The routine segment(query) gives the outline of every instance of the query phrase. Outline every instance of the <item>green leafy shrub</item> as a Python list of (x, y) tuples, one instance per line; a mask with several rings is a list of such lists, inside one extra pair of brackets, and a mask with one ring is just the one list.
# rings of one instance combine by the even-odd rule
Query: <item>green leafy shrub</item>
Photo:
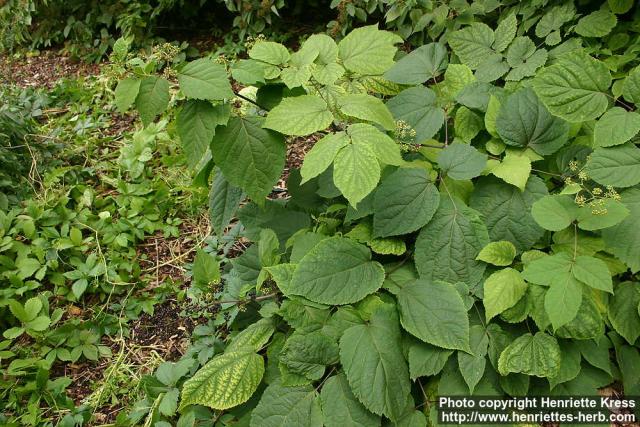
[[(383, 417), (395, 424), (424, 425), (438, 415), (427, 399), (434, 395), (597, 395), (598, 389), (619, 380), (628, 396), (639, 391), (640, 335), (640, 237), (637, 225), (640, 201), (640, 117), (633, 106), (640, 100), (637, 37), (623, 35), (638, 23), (627, 19), (631, 5), (614, 2), (582, 16), (555, 4), (539, 12), (537, 24), (521, 13), (504, 14), (495, 27), (476, 21), (448, 34), (447, 43), (428, 43), (395, 61), (400, 37), (371, 25), (351, 31), (338, 43), (326, 35), (312, 35), (294, 52), (270, 40), (255, 43), (244, 60), (226, 66), (204, 57), (158, 76), (137, 72), (119, 83), (115, 101), (123, 110), (134, 104), (147, 126), (165, 111), (171, 99), (178, 100), (177, 127), (186, 157), (200, 179), (215, 170), (210, 201), (213, 230), (222, 237), (235, 216), (251, 246), (222, 270), (223, 285), (215, 294), (230, 317), (226, 346), (192, 374), (183, 373), (179, 410), (186, 419), (207, 406), (230, 422), (236, 418), (257, 427), (276, 425), (343, 425), (346, 419), (362, 425), (379, 425)], [(317, 139), (300, 168), (289, 170), (286, 201), (268, 199), (284, 168), (287, 145), (300, 137)], [(153, 421), (172, 416), (155, 408), (150, 411)], [(228, 76), (250, 88), (234, 91)]]

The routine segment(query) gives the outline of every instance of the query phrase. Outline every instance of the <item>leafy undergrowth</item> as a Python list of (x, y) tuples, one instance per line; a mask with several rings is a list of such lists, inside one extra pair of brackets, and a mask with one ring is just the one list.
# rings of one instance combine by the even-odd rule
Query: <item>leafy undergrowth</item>
[[(165, 426), (173, 422), (188, 425), (214, 418), (217, 425), (282, 426), (400, 425), (413, 426), (438, 425), (437, 396), (598, 395), (604, 389), (634, 397), (640, 389), (638, 338), (640, 334), (640, 237), (637, 232), (640, 173), (640, 117), (634, 105), (639, 101), (638, 12), (630, 1), (603, 4), (515, 5), (460, 22), (436, 40), (404, 54), (396, 50), (403, 38), (374, 25), (357, 28), (338, 41), (322, 33), (308, 37), (295, 52), (274, 41), (256, 40), (245, 58), (235, 61), (209, 57), (178, 63), (151, 59), (127, 62), (114, 96), (122, 112), (134, 105), (145, 127), (172, 113), (188, 165), (203, 182), (212, 175), (210, 209), (213, 230), (220, 239), (242, 236), (252, 244), (229, 263), (200, 251), (194, 263), (206, 283), (217, 283), (214, 297), (229, 319), (213, 358), (182, 358), (168, 373), (161, 369), (150, 381), (156, 385), (130, 419)], [(299, 169), (288, 170), (286, 199), (268, 199), (283, 172), (288, 144), (299, 138), (316, 140)]]
[[(201, 318), (197, 304), (187, 310), (180, 304), (189, 289), (190, 273), (184, 269), (209, 234), (206, 210), (207, 191), (192, 187), (169, 131), (162, 124), (142, 130), (134, 126), (132, 120), (113, 112), (108, 103), (113, 77), (107, 64), (97, 73), (95, 67), (71, 66), (71, 70), (83, 70), (82, 75), (60, 80), (43, 80), (40, 76), (54, 76), (67, 60), (48, 53), (46, 61), (12, 64), (22, 71), (13, 75), (14, 84), (4, 83), (0, 116), (2, 167), (0, 178), (0, 324), (1, 335), (0, 425), (44, 425), (51, 422), (72, 425), (93, 419), (92, 424), (110, 423), (142, 396), (142, 377), (165, 361), (178, 359), (186, 350), (195, 322), (187, 314)], [(34, 83), (52, 88), (45, 91)]]
[[(637, 396), (640, 391), (640, 237), (637, 226), (640, 213), (640, 117), (635, 106), (640, 101), (639, 10), (631, 1), (544, 4), (520, 2), (498, 8), (484, 3), (450, 11), (424, 24), (427, 43), (400, 53), (401, 36), (369, 24), (336, 39), (321, 33), (304, 38), (295, 51), (262, 37), (251, 41), (240, 59), (211, 55), (188, 61), (184, 45), (164, 44), (144, 52), (132, 52), (129, 39), (116, 40), (110, 60), (95, 79), (61, 81), (42, 104), (44, 119), (24, 102), (9, 149), (34, 135), (53, 144), (17, 168), (30, 187), (3, 197), (0, 275), (8, 285), (2, 289), (2, 400), (9, 425), (40, 424), (60, 419), (61, 425), (228, 426), (438, 426), (438, 396)], [(138, 121), (120, 120), (135, 109)]]

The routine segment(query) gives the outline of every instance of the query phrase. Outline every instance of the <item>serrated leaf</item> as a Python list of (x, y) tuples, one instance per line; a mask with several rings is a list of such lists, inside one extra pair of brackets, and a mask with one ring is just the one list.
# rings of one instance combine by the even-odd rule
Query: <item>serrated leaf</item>
[(301, 171), (302, 179), (301, 183), (304, 183), (324, 172), (333, 162), (339, 150), (347, 145), (349, 140), (345, 132), (329, 133), (316, 142), (309, 152), (305, 156)]
[(189, 166), (194, 167), (201, 161), (209, 147), (214, 136), (216, 126), (226, 124), (229, 118), (230, 110), (229, 105), (220, 105), (215, 107), (206, 101), (196, 100), (190, 100), (185, 103), (178, 116), (177, 123), (177, 129)]
[(263, 126), (287, 135), (304, 136), (326, 128), (333, 122), (333, 116), (324, 100), (318, 96), (312, 95), (300, 95), (302, 96), (284, 98), (279, 105), (272, 109), (268, 114)]
[(290, 287), (291, 293), (300, 295), (314, 302), (337, 305), (353, 303), (376, 291), (382, 284), (384, 277), (384, 270), (380, 264), (371, 260), (371, 254), (368, 248), (349, 239), (340, 237), (333, 237), (321, 241), (301, 259), (296, 270), (293, 275)]
[(530, 176), (531, 172), (531, 160), (526, 155), (518, 153), (513, 153), (508, 151), (507, 153), (500, 163), (490, 168), (490, 173), (508, 183), (517, 187), (523, 192)]
[(530, 147), (542, 156), (552, 154), (568, 142), (569, 125), (562, 119), (552, 116), (538, 98), (531, 88), (523, 88), (508, 97), (503, 103), (496, 118), (495, 124), (497, 133), (506, 144), (519, 147)]
[[(455, 137), (469, 144), (478, 134), (483, 129), (484, 123), (482, 117), (466, 107), (462, 106), (456, 112), (454, 124)], [(458, 94), (458, 97), (464, 90)]]
[(622, 88), (622, 92), (625, 99), (636, 104), (640, 103), (640, 67), (637, 67), (632, 70), (624, 80)]
[(511, 264), (516, 255), (516, 248), (510, 241), (499, 241), (497, 242), (492, 242), (487, 245), (481, 250), (476, 259), (498, 266), (507, 266)]
[(403, 287), (397, 296), (401, 322), (404, 329), (423, 341), (436, 346), (449, 349), (456, 349), (469, 352), (469, 322), (466, 308), (459, 293), (451, 284), (444, 282), (434, 282), (424, 279), (419, 279), (414, 282)]
[(410, 390), (410, 386), (408, 370), (404, 357), (400, 349), (400, 332), (396, 312), (381, 308), (374, 312), (369, 323), (351, 327), (345, 331), (340, 340), (340, 360), (345, 371), (351, 389), (357, 398), (367, 409), (375, 414), (384, 415), (393, 420), (397, 420), (404, 410)]
[(380, 167), (375, 152), (371, 149), (369, 145), (355, 143), (351, 143), (341, 149), (336, 156), (334, 163), (334, 169), (333, 178), (335, 185), (349, 202), (351, 206), (357, 207), (358, 203), (374, 190), (380, 178)]
[(338, 345), (327, 336), (319, 332), (313, 332), (309, 333), (295, 333), (288, 338), (279, 356), (280, 362), (287, 366), (290, 372), (300, 375), (302, 375), (311, 380), (319, 380), (324, 374), (326, 366), (337, 363), (339, 355)]
[(487, 160), (487, 156), (481, 153), (472, 146), (464, 143), (454, 142), (440, 152), (438, 156), (438, 163), (441, 169), (452, 179), (461, 180), (470, 179), (480, 175), (485, 167)]
[(393, 115), (395, 119), (404, 121), (411, 126), (416, 133), (415, 139), (420, 142), (433, 137), (440, 129), (444, 122), (445, 115), (444, 110), (436, 105), (436, 95), (432, 90), (422, 86), (419, 86), (406, 89), (388, 101), (387, 106)]
[(275, 330), (275, 326), (273, 320), (271, 319), (264, 318), (248, 326), (232, 338), (225, 350), (226, 352), (239, 351), (246, 351), (250, 350), (256, 352), (260, 351), (268, 342)]
[(402, 58), (390, 69), (385, 74), (385, 78), (396, 83), (413, 85), (423, 83), (440, 75), (446, 68), (448, 64), (448, 60), (446, 47), (439, 43), (429, 43), (414, 50)]
[(578, 280), (595, 289), (601, 290), (606, 292), (613, 293), (611, 274), (605, 262), (597, 258), (589, 256), (576, 256), (572, 271), (573, 276)]
[(220, 100), (231, 98), (234, 96), (227, 74), (225, 67), (207, 58), (203, 58), (187, 63), (178, 75), (178, 80), (181, 90), (187, 97), (197, 99)]
[(576, 217), (577, 213), (577, 206), (572, 198), (566, 195), (549, 195), (543, 197), (535, 202), (531, 208), (531, 213), (536, 222), (542, 227), (548, 230), (555, 231), (559, 231), (569, 226)]
[(380, 162), (389, 165), (393, 165), (397, 166), (403, 163), (399, 145), (390, 137), (372, 125), (361, 123), (351, 124), (347, 129), (347, 133), (354, 144), (368, 145), (373, 151)]
[(373, 414), (366, 409), (357, 399), (353, 394), (346, 378), (345, 374), (338, 374), (327, 379), (324, 384), (321, 391), (322, 406), (330, 410), (324, 411), (324, 425), (327, 427), (378, 427), (380, 424), (380, 417)]
[(138, 95), (141, 83), (141, 79), (129, 77), (119, 81), (114, 94), (115, 98), (114, 103), (117, 109), (121, 113), (125, 113), (135, 101)]
[(264, 62), (273, 65), (281, 65), (285, 64), (289, 61), (290, 55), (286, 47), (279, 43), (268, 41), (259, 41), (252, 46), (248, 53), (250, 58)]
[(484, 296), (483, 301), (485, 308), (485, 313), (487, 322), (495, 316), (514, 306), (525, 294), (528, 287), (518, 271), (511, 268), (505, 268), (492, 274), (485, 280), (484, 287)]
[(623, 282), (615, 286), (613, 295), (610, 299), (609, 304), (608, 316), (612, 326), (629, 344), (633, 345), (640, 335), (640, 315), (637, 310), (640, 304), (640, 287), (638, 283), (630, 282)]
[(586, 165), (586, 172), (593, 180), (602, 185), (610, 185), (616, 187), (630, 187), (640, 183), (640, 149), (632, 143), (626, 143), (626, 144), (608, 148), (600, 148), (595, 150), (590, 157)]
[(526, 334), (519, 337), (504, 349), (500, 356), (498, 364), (498, 369), (501, 375), (506, 375), (509, 373), (520, 373), (540, 377), (554, 377), (557, 373), (560, 367), (561, 356), (559, 346), (556, 339), (542, 332), (539, 332), (534, 335), (530, 334)]
[(415, 254), (416, 266), (420, 277), (431, 281), (442, 280), (450, 283), (463, 282), (473, 286), (481, 280), (486, 264), (475, 260), (480, 251), (489, 241), (486, 227), (479, 217), (477, 212), (466, 206), (459, 200), (453, 201), (446, 197), (443, 197), (433, 218), (421, 231), (416, 241), (415, 248)]
[(576, 215), (579, 228), (590, 231), (604, 229), (611, 227), (620, 223), (629, 215), (629, 211), (624, 204), (616, 200), (607, 198), (598, 200), (596, 207), (589, 206), (588, 204), (579, 208)]
[(632, 188), (621, 193), (621, 200), (630, 211), (630, 213), (621, 223), (603, 230), (602, 235), (606, 244), (608, 249), (619, 259), (626, 263), (633, 273), (640, 271), (640, 227), (637, 226), (637, 220), (640, 216), (640, 189)]
[(373, 229), (375, 237), (383, 237), (407, 234), (417, 230), (429, 222), (439, 205), (440, 195), (435, 185), (431, 183), (425, 170), (416, 168), (401, 168), (384, 179), (374, 195), (374, 204)]
[(395, 123), (390, 112), (381, 100), (373, 96), (365, 94), (349, 94), (338, 98), (338, 107), (342, 113), (346, 115), (378, 124), (389, 131), (395, 129)]
[(483, 326), (475, 325), (470, 328), (470, 342), (471, 354), (458, 351), (457, 355), (459, 368), (465, 382), (469, 388), (471, 394), (474, 393), (475, 388), (483, 376), (486, 366), (486, 356), (489, 342), (489, 338)]
[(220, 266), (218, 261), (215, 256), (208, 253), (201, 249), (198, 249), (194, 261), (192, 275), (193, 273), (193, 278), (196, 282), (204, 285), (208, 285), (211, 283), (216, 283), (220, 281)]
[(135, 100), (136, 107), (139, 112), (141, 120), (146, 127), (150, 123), (167, 108), (170, 98), (169, 90), (170, 86), (168, 81), (163, 78), (153, 76), (149, 76), (141, 80), (138, 94)]
[(441, 372), (447, 361), (453, 352), (453, 350), (445, 349), (426, 343), (411, 337), (408, 351), (407, 358), (409, 364), (410, 376), (413, 380), (422, 376), (434, 376)]
[(399, 36), (387, 31), (378, 30), (377, 26), (372, 25), (355, 29), (342, 39), (338, 45), (339, 55), (345, 68), (353, 72), (363, 75), (380, 75), (387, 71), (394, 63), (394, 57), (397, 49), (394, 45), (403, 41)]
[(530, 38), (521, 36), (515, 38), (513, 42), (509, 47), (506, 53), (507, 62), (513, 68), (504, 79), (508, 81), (520, 81), (525, 77), (529, 77), (535, 75), (536, 70), (545, 64), (548, 56), (547, 51), (543, 49), (536, 50), (536, 46)]
[(596, 123), (594, 130), (594, 142), (597, 147), (608, 147), (622, 144), (628, 141), (636, 135), (640, 130), (640, 114), (633, 112), (629, 112), (620, 107), (613, 107), (604, 114)]
[(617, 23), (617, 19), (615, 15), (606, 9), (602, 9), (593, 12), (581, 18), (578, 22), (575, 28), (575, 32), (580, 35), (586, 37), (603, 37), (610, 33)]
[(283, 386), (280, 381), (276, 381), (267, 387), (255, 409), (251, 412), (250, 427), (297, 427), (301, 426), (316, 427), (322, 427), (323, 421), (319, 396), (311, 385), (291, 387)]
[(218, 170), (214, 177), (209, 200), (209, 212), (212, 228), (218, 236), (222, 236), (226, 228), (235, 214), (243, 197), (243, 190), (232, 185), (228, 182), (222, 173)]
[(551, 113), (570, 122), (581, 122), (597, 118), (606, 110), (608, 105), (607, 92), (611, 83), (611, 76), (605, 64), (593, 58), (582, 51), (575, 51), (559, 57), (558, 63), (544, 69), (533, 79), (533, 87), (540, 100), (544, 103)]
[(220, 410), (231, 408), (247, 401), (258, 387), (264, 373), (264, 365), (262, 357), (250, 350), (237, 350), (239, 351), (226, 352), (213, 358), (184, 383), (180, 405), (181, 409), (189, 405), (198, 404)]
[(253, 199), (258, 201), (268, 195), (277, 181), (284, 166), (286, 150), (283, 139), (280, 135), (262, 128), (263, 119), (259, 117), (232, 117), (226, 127), (220, 128), (214, 138), (212, 146), (213, 158), (228, 181), (232, 184), (243, 189)]
[(497, 52), (501, 52), (506, 49), (513, 40), (516, 34), (517, 26), (517, 19), (515, 13), (510, 13), (506, 18), (501, 21), (495, 31), (495, 39), (493, 45), (493, 47)]
[(451, 34), (448, 41), (455, 54), (460, 58), (461, 62), (467, 65), (472, 69), (476, 69), (485, 59), (486, 57), (495, 53), (492, 47), (495, 39), (493, 30), (484, 23), (474, 23), (466, 27)]
[(439, 83), (433, 87), (435, 92), (438, 94), (438, 98), (442, 98), (445, 101), (453, 101), (459, 92), (467, 85), (475, 81), (475, 78), (471, 69), (466, 64), (450, 64), (446, 69), (444, 81)]

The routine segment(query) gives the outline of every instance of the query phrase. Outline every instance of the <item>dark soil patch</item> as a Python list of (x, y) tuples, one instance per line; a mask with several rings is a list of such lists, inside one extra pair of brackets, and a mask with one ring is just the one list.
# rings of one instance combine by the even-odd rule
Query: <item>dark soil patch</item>
[(4, 56), (0, 57), (0, 82), (7, 84), (13, 83), (22, 87), (43, 87), (52, 88), (61, 78), (77, 78), (99, 74), (101, 67), (97, 64), (93, 64), (76, 61), (64, 55), (58, 50), (44, 50), (37, 56), (33, 56), (18, 60), (12, 60)]
[(181, 308), (177, 302), (171, 300), (155, 306), (154, 315), (143, 314), (131, 327), (131, 341), (138, 345), (151, 347), (155, 348), (164, 360), (171, 361), (178, 360), (184, 353), (189, 343), (191, 333), (196, 324), (192, 319), (180, 316)]

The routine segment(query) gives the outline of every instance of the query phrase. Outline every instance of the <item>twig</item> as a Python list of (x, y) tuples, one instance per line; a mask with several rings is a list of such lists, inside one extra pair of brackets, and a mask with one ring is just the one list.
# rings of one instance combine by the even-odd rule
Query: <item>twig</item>
[(239, 93), (234, 92), (235, 95), (240, 98), (244, 100), (253, 104), (261, 109), (266, 111), (270, 111), (269, 109), (261, 105), (255, 101)]

